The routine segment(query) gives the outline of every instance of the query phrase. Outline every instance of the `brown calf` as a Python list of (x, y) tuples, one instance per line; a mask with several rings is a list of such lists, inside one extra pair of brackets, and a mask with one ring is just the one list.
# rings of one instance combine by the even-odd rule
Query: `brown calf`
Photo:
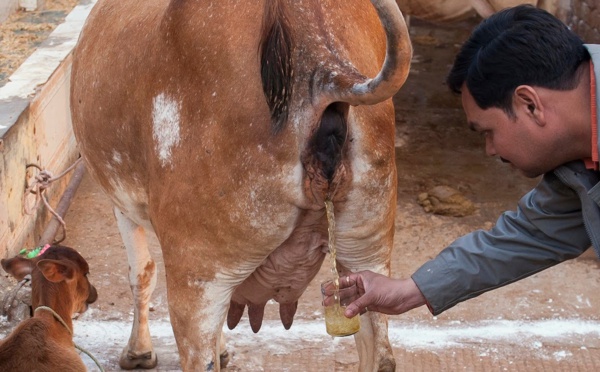
[[(89, 282), (87, 276), (89, 269), (87, 262), (72, 248), (61, 246), (51, 246), (44, 253), (33, 259), (29, 259), (18, 256), (0, 261), (3, 269), (18, 280), (22, 280), (25, 275), (32, 274), (32, 306), (34, 310), (33, 317), (20, 323), (10, 335), (0, 342), (0, 371), (26, 372), (63, 371), (87, 371), (74, 346), (72, 338), (72, 317), (74, 313), (83, 313), (97, 298), (97, 291)], [(62, 318), (64, 325), (58, 318)]]

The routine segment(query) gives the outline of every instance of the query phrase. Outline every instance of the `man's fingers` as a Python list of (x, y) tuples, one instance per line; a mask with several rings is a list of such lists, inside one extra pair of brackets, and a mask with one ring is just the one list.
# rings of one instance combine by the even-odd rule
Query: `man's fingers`
[(340, 277), (339, 283), (340, 287), (341, 288), (345, 288), (350, 287), (356, 284), (356, 279), (354, 279), (351, 275), (347, 275), (347, 276)]

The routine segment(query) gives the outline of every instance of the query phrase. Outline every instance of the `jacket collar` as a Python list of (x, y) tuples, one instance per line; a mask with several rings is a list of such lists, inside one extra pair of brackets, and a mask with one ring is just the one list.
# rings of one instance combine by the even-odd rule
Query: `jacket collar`
[[(600, 45), (596, 44), (584, 44), (589, 53), (590, 53), (594, 68), (594, 72), (596, 79), (596, 93), (597, 101), (600, 100)], [(600, 104), (597, 103), (596, 107), (596, 111), (597, 125), (600, 131)], [(600, 150), (600, 135), (599, 138), (598, 143), (598, 147)]]

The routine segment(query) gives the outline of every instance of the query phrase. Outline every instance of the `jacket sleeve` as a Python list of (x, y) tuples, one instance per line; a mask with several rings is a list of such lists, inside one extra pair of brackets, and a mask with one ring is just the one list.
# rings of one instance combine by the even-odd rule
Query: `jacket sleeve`
[(436, 315), (463, 301), (477, 296), (485, 292), (514, 282), (566, 260), (577, 257), (590, 246), (590, 240), (583, 223), (580, 200), (576, 193), (561, 182), (552, 174), (546, 174), (538, 185), (519, 201), (517, 210), (503, 213), (490, 231), (479, 230), (459, 238), (441, 252), (437, 257), (426, 263), (411, 276), (427, 300), (431, 312)]

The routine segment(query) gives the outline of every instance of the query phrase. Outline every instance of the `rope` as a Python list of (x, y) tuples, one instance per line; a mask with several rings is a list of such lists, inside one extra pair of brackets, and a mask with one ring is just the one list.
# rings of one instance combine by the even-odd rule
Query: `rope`
[(9, 310), (12, 306), (12, 304), (17, 295), (19, 291), (24, 285), (29, 283), (31, 280), (31, 276), (32, 275), (28, 274), (19, 282), (18, 282), (16, 287), (11, 291), (7, 294), (3, 300), (4, 302), (2, 306), (3, 314), (8, 314)]
[[(45, 205), (49, 212), (58, 220), (62, 227), (63, 233), (63, 237), (59, 240), (54, 242), (54, 244), (60, 243), (62, 241), (66, 238), (66, 224), (62, 218), (49, 204), (45, 193), (50, 184), (66, 175), (69, 172), (83, 159), (80, 157), (62, 173), (55, 177), (54, 178), (50, 171), (46, 170), (35, 164), (27, 164), (25, 168), (35, 167), (40, 171), (34, 178), (34, 182), (26, 188), (23, 199), (24, 213), (28, 215), (32, 215), (34, 210), (38, 208), (41, 202)], [(35, 194), (36, 196), (34, 205), (30, 207), (26, 200), (29, 193)]]
[[(39, 306), (33, 311), (36, 312), (39, 310), (45, 310), (50, 312), (68, 331), (71, 336), (73, 336), (73, 332), (59, 314), (57, 313), (51, 308), (47, 306)], [(75, 348), (79, 350), (87, 355), (93, 360), (100, 370), (101, 372), (105, 372), (103, 368), (97, 359), (88, 351), (82, 347), (73, 342)]]

